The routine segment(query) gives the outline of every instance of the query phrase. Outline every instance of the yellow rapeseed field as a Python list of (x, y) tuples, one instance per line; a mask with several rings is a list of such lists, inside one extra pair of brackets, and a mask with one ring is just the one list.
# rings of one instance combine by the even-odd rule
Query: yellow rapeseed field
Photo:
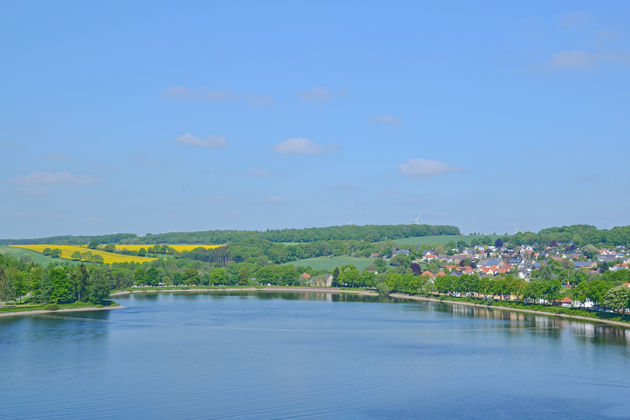
[[(178, 252), (190, 251), (197, 248), (213, 249), (218, 248), (225, 246), (226, 245), (196, 245), (183, 244), (179, 245), (169, 245), (167, 246), (174, 249)], [(117, 250), (121, 250), (125, 249), (131, 251), (138, 251), (142, 248), (146, 250), (151, 247), (155, 246), (155, 244), (135, 244), (131, 245), (121, 244), (117, 244), (116, 247)]]
[(32, 245), (10, 245), (12, 246), (31, 250), (42, 253), (47, 248), (61, 250), (61, 258), (68, 259), (72, 259), (72, 255), (76, 252), (83, 253), (90, 252), (94, 255), (99, 255), (103, 258), (103, 262), (107, 264), (115, 263), (134, 262), (142, 263), (156, 260), (158, 258), (145, 257), (126, 255), (108, 252), (87, 248), (86, 246), (74, 245), (39, 244), (34, 244)]

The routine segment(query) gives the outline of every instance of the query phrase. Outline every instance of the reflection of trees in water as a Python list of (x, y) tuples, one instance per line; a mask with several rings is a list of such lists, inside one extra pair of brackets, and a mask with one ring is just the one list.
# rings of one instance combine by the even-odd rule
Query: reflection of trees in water
[(560, 319), (549, 316), (531, 314), (487, 308), (459, 305), (452, 305), (444, 303), (426, 305), (428, 310), (437, 310), (443, 312), (448, 312), (463, 317), (468, 317), (480, 319), (488, 319), (507, 322), (503, 328), (523, 331), (523, 327), (532, 327), (528, 330), (531, 334), (551, 337), (560, 337), (562, 330), (570, 328), (576, 338), (581, 341), (602, 345), (613, 344), (630, 346), (630, 329), (595, 323)]
[(571, 329), (578, 340), (599, 345), (607, 345), (612, 344), (630, 346), (630, 329), (600, 324), (596, 324), (584, 322), (580, 322), (564, 321)]

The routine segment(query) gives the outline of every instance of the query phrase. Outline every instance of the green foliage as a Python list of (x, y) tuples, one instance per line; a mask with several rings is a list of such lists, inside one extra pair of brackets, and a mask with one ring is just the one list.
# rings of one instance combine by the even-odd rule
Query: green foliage
[(603, 306), (618, 311), (623, 310), (625, 314), (625, 310), (630, 306), (630, 288), (624, 285), (622, 285), (610, 289), (606, 293), (603, 300)]

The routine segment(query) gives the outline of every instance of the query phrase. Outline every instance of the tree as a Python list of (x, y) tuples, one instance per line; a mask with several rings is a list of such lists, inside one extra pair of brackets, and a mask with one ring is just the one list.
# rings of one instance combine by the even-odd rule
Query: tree
[(73, 269), (70, 274), (70, 283), (74, 294), (76, 298), (76, 300), (81, 301), (86, 298), (89, 273), (85, 265), (81, 263), (81, 265)]
[(210, 276), (210, 284), (213, 285), (225, 285), (227, 282), (227, 276), (225, 268), (221, 267), (222, 268), (216, 268), (211, 271)]
[(99, 244), (98, 242), (99, 241), (93, 240), (88, 243), (87, 247), (91, 249), (95, 249), (97, 248)]
[(87, 300), (92, 303), (99, 304), (104, 300), (108, 299), (110, 291), (109, 283), (109, 271), (106, 269), (100, 268), (96, 268), (90, 271), (87, 287)]
[(497, 238), (495, 242), (495, 247), (498, 248), (502, 248), (504, 245), (504, 243), (502, 239), (501, 238)]
[(16, 294), (15, 289), (6, 272), (3, 268), (0, 268), (0, 303), (16, 299)]
[(624, 285), (623, 285), (612, 288), (605, 295), (603, 301), (603, 305), (608, 308), (618, 311), (623, 310), (624, 315), (630, 303), (630, 288)]
[(409, 267), (411, 263), (411, 259), (408, 255), (402, 254), (398, 254), (391, 259), (390, 263), (392, 266), (403, 267)]
[(53, 258), (57, 258), (61, 257), (62, 253), (62, 251), (60, 249), (56, 248), (54, 249), (52, 249), (50, 255)]
[(72, 253), (71, 258), (72, 260), (79, 261), (81, 260), (81, 252), (77, 251), (76, 251)]
[(198, 270), (192, 267), (189, 267), (185, 270), (184, 275), (184, 283), (187, 285), (193, 285), (198, 283), (199, 281), (199, 275)]
[(158, 286), (160, 282), (160, 274), (156, 267), (151, 267), (146, 271), (145, 276), (145, 280), (149, 286)]
[(51, 284), (51, 290), (50, 301), (57, 303), (69, 303), (74, 301), (74, 293), (73, 295), (68, 275), (64, 269), (60, 267), (50, 267), (48, 274)]
[(599, 251), (593, 245), (589, 244), (590, 245), (587, 245), (582, 248), (582, 252), (587, 258), (591, 260), (595, 258), (599, 253)]

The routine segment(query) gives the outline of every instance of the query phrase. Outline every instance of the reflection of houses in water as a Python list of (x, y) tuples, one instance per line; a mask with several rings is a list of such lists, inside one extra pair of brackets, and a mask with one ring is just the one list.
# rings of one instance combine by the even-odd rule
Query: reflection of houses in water
[(626, 328), (621, 328), (609, 325), (584, 322), (567, 322), (575, 336), (579, 340), (595, 344), (611, 344), (624, 345), (630, 347), (630, 329)]

